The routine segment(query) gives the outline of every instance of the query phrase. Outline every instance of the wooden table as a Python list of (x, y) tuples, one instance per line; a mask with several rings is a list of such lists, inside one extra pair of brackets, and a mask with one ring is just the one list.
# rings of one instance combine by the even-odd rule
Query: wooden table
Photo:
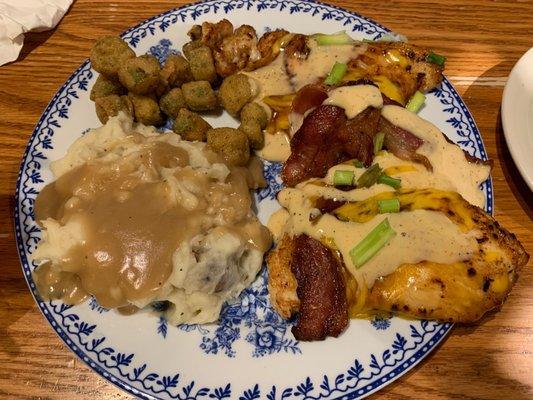
[[(116, 34), (146, 18), (176, 6), (183, 1), (137, 1), (125, 0), (101, 1), (78, 0), (56, 29), (50, 32), (28, 35), (18, 62), (0, 67), (0, 306), (0, 398), (71, 399), (108, 399), (130, 397), (91, 371), (66, 348), (41, 315), (25, 285), (16, 251), (12, 220), (16, 179), (22, 154), (35, 123), (57, 89), (87, 56), (94, 39), (106, 34)], [(500, 118), (500, 106), (502, 91), (511, 68), (521, 55), (533, 45), (533, 2), (502, 2), (441, 0), (426, 3), (414, 0), (377, 1), (334, 1), (338, 5), (370, 17), (395, 31), (407, 35), (412, 42), (430, 47), (448, 56), (446, 72), (470, 108), (481, 131), (489, 156), (494, 162), (493, 176), (496, 200), (495, 217), (507, 228), (515, 233), (533, 255), (533, 196), (517, 172), (504, 140)], [(471, 327), (456, 327), (440, 348), (412, 371), (381, 391), (376, 397), (391, 399), (533, 399), (533, 265), (531, 260), (502, 310)]]

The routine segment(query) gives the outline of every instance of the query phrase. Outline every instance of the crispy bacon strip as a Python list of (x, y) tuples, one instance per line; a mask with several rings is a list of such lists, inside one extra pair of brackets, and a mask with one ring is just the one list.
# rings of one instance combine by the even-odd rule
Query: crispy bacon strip
[(341, 146), (333, 140), (336, 131), (345, 123), (346, 119), (344, 111), (342, 108), (334, 106), (319, 106), (306, 117), (301, 127), (291, 140), (291, 155), (285, 163), (281, 175), (282, 179), (286, 185), (293, 186), (302, 181), (312, 177), (321, 177), (326, 175), (328, 168), (337, 163), (338, 155), (341, 151)]
[(424, 165), (429, 171), (433, 170), (432, 165), (426, 157), (420, 154), (416, 153), (416, 151), (424, 142), (424, 141), (412, 133), (394, 125), (384, 118), (379, 118), (379, 130), (385, 134), (384, 139), (384, 147), (386, 148), (396, 156), (401, 159), (420, 163)]
[(323, 340), (328, 336), (337, 337), (348, 325), (348, 308), (345, 283), (342, 271), (343, 266), (340, 260), (335, 256), (331, 250), (316, 240), (306, 235), (300, 235), (295, 238), (295, 249), (291, 263), (291, 270), (297, 281), (297, 294), (300, 301), (299, 316), (297, 324), (292, 328), (292, 332), (297, 340)]
[(291, 111), (303, 115), (307, 111), (320, 105), (327, 99), (328, 95), (326, 90), (323, 86), (314, 84), (310, 84), (303, 87), (297, 92), (295, 97), (292, 103)]
[(291, 155), (285, 163), (281, 176), (286, 185), (293, 186), (311, 177), (324, 177), (330, 168), (344, 161), (355, 158), (361, 161), (367, 166), (371, 164), (373, 156), (373, 137), (377, 131), (380, 110), (370, 107), (362, 112), (353, 119), (347, 122), (343, 108), (327, 105), (321, 105), (313, 110), (305, 119), (301, 127), (291, 140)]
[(356, 159), (362, 162), (367, 167), (371, 165), (373, 158), (374, 147), (373, 142), (374, 135), (378, 132), (378, 124), (380, 117), (380, 110), (372, 107), (368, 107), (354, 118), (348, 121), (337, 133), (337, 138), (343, 145), (343, 149), (344, 153), (340, 156), (339, 162), (345, 161), (351, 159)]

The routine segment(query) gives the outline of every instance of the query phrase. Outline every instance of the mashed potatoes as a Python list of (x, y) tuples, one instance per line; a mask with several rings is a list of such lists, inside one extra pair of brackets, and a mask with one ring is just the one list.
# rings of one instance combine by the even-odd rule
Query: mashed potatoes
[(241, 291), (253, 281), (262, 264), (263, 253), (270, 247), (270, 234), (259, 222), (251, 209), (250, 189), (263, 184), (259, 160), (252, 160), (248, 167), (228, 167), (220, 157), (205, 147), (205, 143), (184, 141), (172, 133), (160, 134), (153, 128), (134, 123), (126, 115), (120, 114), (105, 125), (86, 134), (70, 147), (65, 157), (52, 163), (51, 168), (57, 179), (42, 190), (37, 199), (35, 209), (37, 222), (43, 227), (42, 239), (32, 258), (42, 264), (35, 270), (34, 277), (42, 297), (51, 299), (58, 298), (71, 303), (78, 302), (93, 294), (103, 307), (123, 309), (142, 308), (154, 301), (170, 301), (167, 316), (174, 323), (205, 323), (217, 320), (223, 303), (238, 296)]

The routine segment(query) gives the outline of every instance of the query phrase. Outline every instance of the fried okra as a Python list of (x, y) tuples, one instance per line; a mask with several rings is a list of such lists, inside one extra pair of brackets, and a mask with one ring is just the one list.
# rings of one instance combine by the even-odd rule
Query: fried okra
[(182, 84), (193, 80), (193, 78), (190, 67), (189, 63), (183, 56), (179, 55), (170, 55), (166, 60), (164, 65), (161, 71), (161, 76), (164, 81), (171, 87), (180, 87)]
[(124, 40), (117, 36), (107, 36), (97, 40), (91, 50), (90, 59), (92, 66), (96, 71), (110, 78), (117, 78), (119, 68), (126, 60), (135, 58), (135, 53)]
[(181, 88), (173, 88), (167, 93), (162, 96), (159, 100), (159, 104), (161, 111), (171, 118), (176, 118), (180, 109), (187, 107), (183, 95)]
[(132, 116), (134, 114), (132, 101), (126, 96), (111, 95), (103, 97), (99, 97), (95, 99), (95, 105), (96, 113), (101, 123), (104, 124), (107, 122), (110, 117), (118, 115), (119, 112), (122, 111)]
[(194, 80), (197, 81), (206, 81), (213, 83), (216, 81), (217, 77), (213, 56), (210, 48), (206, 46), (202, 46), (195, 49), (190, 50), (188, 58), (191, 72)]
[(232, 116), (237, 117), (240, 111), (246, 103), (248, 103), (252, 97), (252, 88), (249, 80), (247, 76), (243, 74), (236, 74), (225, 78), (219, 90), (219, 98), (222, 105)]
[(161, 77), (158, 83), (158, 84), (152, 93), (147, 94), (150, 95), (155, 95), (155, 97), (159, 98), (163, 96), (165, 94), (170, 91), (171, 88), (166, 84)]
[(264, 148), (264, 136), (263, 132), (259, 123), (251, 119), (241, 122), (239, 129), (245, 133), (248, 138), (249, 143), (252, 149), (258, 150)]
[(250, 154), (248, 138), (245, 133), (238, 129), (228, 128), (216, 128), (207, 131), (207, 144), (211, 149), (222, 156), (227, 161), (229, 165), (244, 166), (248, 163)]
[(268, 121), (268, 116), (265, 110), (262, 106), (255, 102), (252, 102), (245, 105), (242, 109), (240, 113), (240, 118), (241, 122), (255, 121), (259, 125), (261, 129), (265, 129), (267, 125)]
[(193, 41), (187, 42), (182, 48), (182, 52), (187, 59), (190, 60), (190, 55), (192, 50), (200, 48), (205, 46), (206, 45), (199, 40), (195, 40)]
[(154, 56), (148, 55), (143, 55), (138, 57), (126, 60), (119, 69), (118, 76), (121, 83), (123, 85), (132, 93), (141, 95), (143, 94), (147, 94), (157, 88), (160, 82), (160, 66), (158, 61)]
[(218, 102), (215, 94), (208, 81), (197, 81), (193, 82), (189, 82), (182, 85), (182, 91), (188, 109), (195, 111), (208, 111), (216, 109)]
[(176, 134), (180, 135), (182, 139), (190, 141), (206, 141), (206, 132), (212, 128), (210, 124), (204, 120), (201, 116), (182, 107), (179, 111), (173, 125), (173, 130)]
[(268, 117), (266, 112), (263, 107), (257, 103), (253, 102), (245, 105), (240, 112), (241, 125), (239, 127), (248, 137), (251, 147), (257, 150), (264, 147), (264, 137), (263, 130), (266, 126), (268, 121)]
[(96, 81), (91, 90), (90, 95), (90, 100), (95, 101), (97, 98), (104, 97), (111, 95), (120, 95), (125, 94), (125, 90), (123, 86), (116, 80), (107, 78), (103, 75), (99, 75)]
[(158, 125), (162, 123), (163, 119), (157, 101), (153, 98), (148, 96), (138, 95), (133, 93), (129, 93), (128, 96), (132, 101), (133, 105), (135, 120), (145, 125)]

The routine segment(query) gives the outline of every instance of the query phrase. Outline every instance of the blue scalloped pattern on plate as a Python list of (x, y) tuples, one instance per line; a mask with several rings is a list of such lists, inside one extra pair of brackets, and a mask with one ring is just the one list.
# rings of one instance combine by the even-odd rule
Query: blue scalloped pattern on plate
[[(371, 354), (370, 363), (364, 365), (357, 359), (345, 368), (345, 372), (334, 376), (324, 375), (322, 381), (314, 381), (310, 378), (288, 387), (264, 387), (257, 383), (250, 383), (249, 388), (236, 393), (230, 382), (218, 387), (207, 387), (196, 381), (183, 381), (177, 372), (162, 376), (149, 370), (149, 366), (136, 358), (134, 353), (125, 353), (95, 333), (96, 325), (82, 320), (72, 307), (56, 302), (44, 303), (38, 297), (31, 276), (32, 265), (27, 258), (39, 240), (40, 232), (34, 221), (33, 206), (38, 192), (35, 185), (43, 184), (42, 163), (54, 145), (53, 138), (62, 121), (69, 118), (69, 108), (78, 97), (79, 91), (87, 91), (89, 82), (93, 76), (89, 62), (85, 62), (58, 91), (47, 107), (36, 126), (26, 149), (18, 178), (15, 209), (15, 226), (18, 250), (26, 280), (41, 310), (56, 332), (75, 353), (100, 375), (127, 391), (142, 398), (162, 397), (176, 399), (214, 399), (237, 398), (246, 400), (264, 398), (271, 400), (298, 397), (303, 399), (358, 398), (376, 390), (397, 377), (418, 362), (450, 331), (451, 325), (425, 321), (412, 322), (410, 336), (396, 334), (393, 342), (380, 354)], [(243, 293), (239, 301), (226, 307), (220, 324), (213, 331), (199, 326), (184, 325), (179, 328), (185, 331), (198, 331), (203, 336), (199, 348), (210, 354), (236, 355), (232, 345), (236, 340), (243, 340), (252, 346), (252, 356), (259, 357), (282, 351), (297, 355), (302, 351), (287, 331), (288, 325), (273, 312), (268, 304), (265, 281), (266, 277), (264, 270), (258, 281)], [(243, 8), (259, 13), (268, 10), (287, 11), (291, 14), (310, 14), (322, 20), (334, 20), (374, 40), (389, 31), (380, 25), (360, 16), (326, 4), (304, 1), (256, 0), (223, 1), (219, 0), (195, 4), (175, 9), (146, 21), (124, 33), (123, 37), (135, 48), (148, 35), (162, 34), (171, 24), (194, 20), (208, 12), (222, 16)], [(482, 140), (471, 115), (451, 84), (446, 79), (442, 85), (431, 92), (439, 101), (449, 117), (446, 121), (462, 139), (458, 142), (471, 154), (486, 159)], [(279, 177), (280, 163), (266, 163), (265, 173), (269, 186), (256, 194), (258, 201), (273, 200), (282, 186)], [(175, 53), (170, 40), (163, 39), (149, 51), (162, 61), (169, 53)], [(377, 331), (390, 329), (390, 319), (376, 316), (370, 323)], [(487, 198), (487, 211), (492, 213), (493, 205), (492, 183), (489, 178), (483, 185)], [(169, 329), (164, 319), (158, 318), (156, 330), (163, 340)], [(108, 312), (91, 299), (88, 306), (97, 313)]]

